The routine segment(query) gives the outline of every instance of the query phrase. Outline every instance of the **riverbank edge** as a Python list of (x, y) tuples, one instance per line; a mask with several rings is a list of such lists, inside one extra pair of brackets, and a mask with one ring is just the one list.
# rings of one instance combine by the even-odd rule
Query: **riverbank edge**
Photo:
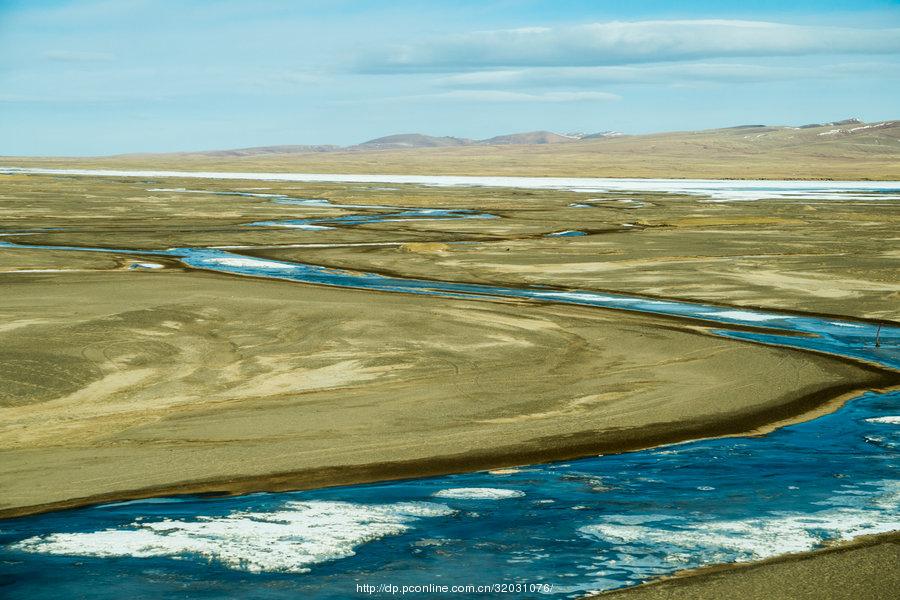
[[(603, 287), (577, 288), (555, 285), (543, 285), (540, 291), (581, 292), (618, 295), (647, 300), (702, 305), (719, 308), (765, 312), (775, 312), (786, 316), (844, 320), (893, 327), (900, 325), (900, 321), (884, 318), (863, 317), (854, 315), (816, 311), (800, 311), (795, 309), (753, 304), (732, 304), (696, 297), (679, 297), (656, 295)], [(113, 246), (106, 246), (101, 243), (95, 246), (65, 245), (66, 251), (92, 252), (94, 248), (100, 248), (124, 262), (137, 257), (164, 263), (169, 270), (191, 271), (213, 273), (228, 277), (250, 278), (299, 284), (388, 294), (407, 293), (366, 288), (296, 281), (275, 275), (255, 275), (247, 273), (230, 273), (206, 267), (197, 267), (186, 264), (181, 257), (152, 254), (167, 251), (173, 248), (146, 248), (124, 249)], [(468, 278), (452, 279), (438, 279), (408, 276), (396, 270), (380, 268), (355, 269), (330, 261), (302, 262), (278, 256), (277, 250), (288, 249), (292, 250), (303, 249), (299, 246), (271, 247), (261, 246), (257, 248), (244, 247), (234, 248), (211, 246), (203, 249), (220, 250), (239, 256), (279, 261), (300, 265), (446, 284), (489, 285)], [(504, 298), (487, 295), (478, 298), (473, 295), (472, 300), (487, 302), (505, 302), (554, 304), (603, 310), (620, 311), (715, 328), (783, 335), (800, 335), (804, 334), (762, 325), (747, 325), (717, 322), (683, 315), (670, 315), (633, 310), (620, 307), (612, 308), (532, 298)], [(11, 250), (54, 249), (52, 244), (20, 245), (16, 242), (6, 242), (12, 245), (4, 248)], [(525, 283), (496, 285), (524, 290), (534, 288)], [(460, 240), (428, 240), (440, 243), (454, 243)], [(398, 246), (408, 242), (398, 241), (384, 243)], [(16, 274), (16, 271), (5, 271), (0, 274)], [(854, 364), (860, 363), (862, 359), (855, 359)]]
[(803, 552), (782, 554), (757, 561), (715, 564), (676, 572), (670, 575), (659, 577), (633, 587), (621, 588), (584, 596), (583, 600), (613, 598), (621, 597), (626, 600), (637, 591), (665, 587), (700, 584), (716, 576), (728, 577), (741, 573), (774, 565), (812, 560), (825, 555), (839, 555), (852, 550), (877, 546), (883, 544), (900, 544), (900, 529), (888, 532), (861, 536), (847, 540), (831, 543), (823, 547)]
[[(116, 502), (167, 496), (233, 496), (264, 492), (285, 492), (423, 478), (580, 459), (598, 455), (630, 452), (705, 439), (761, 435), (785, 426), (810, 420), (840, 408), (848, 401), (868, 392), (882, 393), (900, 388), (900, 373), (853, 361), (847, 361), (871, 376), (857, 381), (828, 386), (811, 392), (799, 389), (796, 396), (776, 405), (744, 415), (724, 415), (716, 420), (660, 424), (655, 426), (605, 431), (589, 430), (567, 434), (562, 442), (558, 439), (536, 438), (524, 444), (494, 447), (489, 451), (471, 451), (458, 454), (401, 461), (338, 466), (223, 478), (198, 479), (157, 486), (97, 494), (54, 502), (0, 509), (0, 520)], [(818, 360), (819, 355), (810, 352), (810, 360)]]
[[(616, 295), (648, 300), (700, 305), (728, 309), (767, 312), (776, 312), (780, 315), (796, 317), (808, 317), (838, 320), (851, 320), (857, 322), (894, 327), (900, 326), (900, 321), (896, 320), (817, 311), (809, 311), (747, 303), (735, 304), (691, 296), (664, 296), (604, 287), (575, 288), (559, 285), (542, 285), (540, 291), (581, 292)], [(457, 279), (439, 279), (411, 276), (398, 270), (385, 268), (373, 268), (357, 269), (333, 260), (323, 260), (318, 256), (315, 262), (297, 261), (279, 256), (278, 250), (302, 250), (302, 247), (268, 247), (223, 249), (230, 253), (253, 258), (279, 261), (382, 276), (450, 284), (498, 286), (525, 290), (537, 288), (525, 282), (486, 284), (469, 277), (461, 277)], [(609, 308), (548, 300), (518, 298), (510, 301), (524, 302), (528, 301), (573, 306), (585, 306), (593, 309), (623, 311), (638, 314), (645, 314), (664, 319), (672, 319), (720, 328), (786, 335), (803, 335), (798, 333), (764, 325), (747, 325), (718, 323), (696, 317), (660, 314), (651, 312), (634, 311), (624, 308)], [(207, 271), (212, 269), (190, 266), (182, 264), (184, 268)], [(455, 243), (461, 240), (433, 240), (439, 243)], [(258, 276), (241, 274), (235, 276), (254, 277)], [(391, 242), (399, 246), (408, 242)], [(485, 298), (486, 302), (497, 298)], [(327, 285), (309, 283), (306, 285)], [(275, 278), (267, 275), (265, 279)], [(381, 292), (373, 289), (366, 291)], [(230, 273), (221, 273), (227, 275), (235, 275)], [(486, 240), (490, 242), (501, 240)]]

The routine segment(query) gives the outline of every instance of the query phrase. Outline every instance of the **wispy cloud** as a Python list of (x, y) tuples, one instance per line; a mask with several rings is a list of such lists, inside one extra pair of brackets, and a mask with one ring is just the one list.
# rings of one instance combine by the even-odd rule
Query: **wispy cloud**
[(620, 100), (620, 96), (612, 93), (593, 91), (566, 91), (539, 93), (528, 93), (499, 90), (457, 90), (441, 93), (398, 96), (382, 99), (392, 101), (431, 101), (509, 103), (554, 103), (577, 102), (604, 102)]
[(586, 87), (601, 84), (675, 84), (699, 82), (723, 82), (728, 83), (853, 77), (862, 75), (877, 76), (900, 76), (900, 67), (892, 63), (845, 63), (812, 69), (808, 67), (713, 63), (670, 63), (638, 66), (565, 67), (544, 67), (465, 72), (441, 77), (436, 82), (443, 86), (457, 88), (533, 88), (562, 86), (575, 87)]
[(818, 54), (883, 54), (900, 53), (900, 29), (867, 29), (844, 27), (806, 26), (759, 21), (719, 20), (656, 20), (627, 22), (617, 21), (556, 28), (540, 27), (473, 32), (435, 38), (367, 53), (358, 58), (357, 68), (369, 72), (429, 71), (460, 71), (509, 67), (573, 66), (597, 66), (731, 57), (772, 56), (794, 56)]
[(115, 60), (115, 55), (108, 53), (62, 50), (48, 51), (43, 53), (42, 57), (48, 60), (63, 62), (109, 62)]

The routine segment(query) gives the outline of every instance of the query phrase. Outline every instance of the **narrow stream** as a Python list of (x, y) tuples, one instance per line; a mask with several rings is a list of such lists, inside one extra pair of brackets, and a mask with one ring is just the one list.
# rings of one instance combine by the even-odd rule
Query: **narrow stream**
[[(209, 248), (176, 248), (159, 251), (40, 245), (0, 241), (0, 248), (63, 250), (177, 258), (187, 266), (229, 274), (281, 279), (303, 283), (392, 292), (469, 299), (512, 299), (561, 303), (693, 319), (725, 326), (762, 327), (772, 331), (764, 333), (723, 329), (715, 332), (723, 336), (830, 353), (900, 369), (898, 350), (900, 328), (888, 326), (879, 327), (871, 322), (803, 316), (769, 311), (741, 309), (681, 301), (663, 300), (603, 292), (541, 288), (497, 286), (396, 277), (367, 272), (331, 268), (310, 264), (249, 257), (224, 250)], [(881, 342), (875, 345), (876, 334)]]
[(379, 205), (335, 204), (324, 198), (296, 198), (283, 194), (278, 194), (224, 191), (190, 190), (182, 188), (155, 188), (147, 191), (152, 192), (185, 193), (246, 197), (266, 199), (276, 204), (299, 206), (307, 208), (347, 208), (373, 210), (382, 209), (389, 209), (396, 212), (382, 213), (372, 212), (361, 214), (351, 214), (332, 217), (321, 217), (297, 219), (284, 219), (250, 222), (247, 226), (282, 227), (309, 230), (323, 230), (332, 229), (336, 226), (353, 226), (374, 223), (437, 220), (475, 219), (497, 219), (496, 215), (468, 209), (450, 209), (416, 208)]

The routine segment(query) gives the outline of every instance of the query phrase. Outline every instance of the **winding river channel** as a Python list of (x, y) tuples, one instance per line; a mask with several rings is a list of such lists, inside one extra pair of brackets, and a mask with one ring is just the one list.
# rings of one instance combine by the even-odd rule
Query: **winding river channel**
[[(0, 522), (0, 570), (5, 598), (35, 599), (73, 597), (88, 589), (92, 598), (153, 597), (230, 598), (344, 598), (356, 594), (357, 585), (547, 584), (517, 597), (578, 597), (590, 592), (635, 585), (654, 577), (714, 563), (757, 560), (781, 554), (811, 550), (829, 542), (900, 529), (900, 391), (862, 394), (835, 412), (761, 436), (706, 439), (634, 452), (503, 470), (296, 492), (254, 494), (229, 498), (193, 497), (156, 498), (54, 512)], [(861, 321), (734, 308), (589, 291), (495, 286), (412, 279), (252, 257), (214, 248), (176, 248), (159, 251), (31, 245), (0, 241), (0, 251), (28, 248), (170, 257), (196, 269), (340, 287), (478, 300), (504, 299), (558, 303), (693, 319), (720, 336), (827, 353), (900, 371), (900, 328)], [(376, 588), (375, 596), (391, 595)]]

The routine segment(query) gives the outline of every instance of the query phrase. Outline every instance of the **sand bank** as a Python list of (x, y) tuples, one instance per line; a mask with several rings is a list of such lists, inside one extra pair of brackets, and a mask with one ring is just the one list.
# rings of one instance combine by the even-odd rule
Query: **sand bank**
[(3, 359), (0, 442), (0, 515), (7, 516), (107, 500), (193, 492), (233, 493), (303, 488), (491, 468), (639, 448), (698, 437), (744, 432), (799, 416), (851, 390), (894, 384), (897, 376), (822, 356), (717, 338), (693, 324), (580, 307), (461, 301), (334, 289), (188, 272), (6, 273), (0, 315), (9, 329), (0, 332)]

